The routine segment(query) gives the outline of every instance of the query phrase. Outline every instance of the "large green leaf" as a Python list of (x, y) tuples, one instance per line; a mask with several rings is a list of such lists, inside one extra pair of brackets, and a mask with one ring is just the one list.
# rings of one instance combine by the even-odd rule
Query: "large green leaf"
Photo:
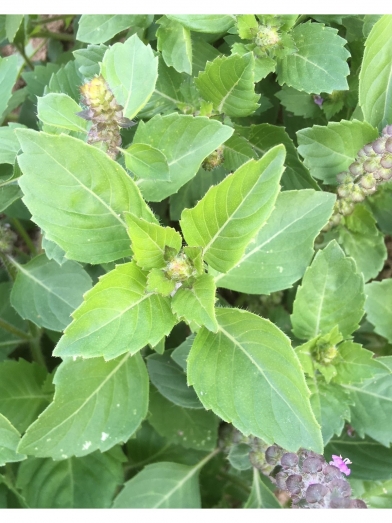
[(314, 98), (311, 94), (284, 85), (282, 89), (274, 95), (280, 100), (281, 105), (283, 105), (287, 111), (291, 112), (297, 116), (301, 116), (305, 118), (316, 118), (322, 116), (322, 109), (315, 103)]
[(272, 444), (274, 442), (291, 451), (296, 451), (300, 447), (312, 449), (319, 453), (322, 448), (321, 432), (311, 409), (309, 401), (310, 393), (306, 385), (302, 369), (287, 337), (272, 323), (246, 311), (235, 309), (217, 308), (216, 314), (220, 330), (215, 335), (203, 327), (197, 334), (188, 359), (188, 381), (195, 389), (205, 408), (211, 409), (224, 420), (231, 423), (246, 435), (252, 434)]
[(12, 95), (12, 90), (17, 79), (18, 74), (19, 70), (19, 59), (17, 53), (5, 58), (0, 57), (0, 125), (3, 120), (2, 115), (6, 109), (9, 101)]
[(147, 414), (148, 400), (148, 375), (143, 361), (139, 353), (131, 357), (130, 353), (106, 363), (103, 358), (98, 358), (85, 360), (69, 358), (60, 365), (55, 374), (54, 381), (56, 388), (54, 401), (28, 429), (20, 444), (19, 451), (38, 457), (50, 457), (56, 460), (66, 459), (72, 456), (83, 456), (91, 453), (98, 449), (104, 452), (116, 444), (127, 441)]
[(347, 42), (337, 34), (339, 30), (317, 23), (313, 23), (309, 21), (294, 28), (291, 33), (297, 50), (279, 60), (277, 66), (278, 80), (281, 85), (286, 84), (300, 91), (318, 94), (322, 92), (331, 93), (336, 90), (347, 90), (348, 86), (346, 78), (349, 73), (349, 68), (346, 60), (351, 56), (344, 46)]
[(193, 31), (205, 33), (223, 33), (235, 24), (235, 17), (232, 15), (202, 15), (196, 14), (194, 15), (167, 15), (168, 18), (179, 22)]
[(133, 26), (147, 27), (146, 24), (150, 15), (134, 15), (118, 14), (114, 15), (90, 14), (85, 14), (80, 17), (76, 39), (82, 42), (96, 44), (103, 43), (109, 40), (117, 34)]
[(115, 269), (101, 277), (99, 282), (84, 296), (84, 302), (73, 314), (73, 321), (66, 329), (53, 354), (60, 357), (75, 356), (81, 356), (85, 358), (93, 358), (102, 355), (107, 361), (126, 352), (134, 354), (148, 344), (155, 346), (161, 339), (170, 332), (175, 323), (175, 318), (171, 311), (169, 299), (146, 291), (146, 274), (134, 262), (117, 265)]
[(181, 227), (188, 245), (203, 247), (204, 259), (215, 269), (221, 272), (226, 272), (240, 260), (248, 243), (256, 234), (269, 217), (272, 211), (280, 188), (279, 181), (283, 171), (283, 165), (285, 154), (284, 146), (280, 145), (270, 150), (258, 161), (252, 159), (245, 163), (233, 174), (225, 178), (219, 185), (212, 187), (198, 204), (191, 210), (185, 209), (182, 214), (181, 221)]
[(32, 321), (37, 325), (56, 331), (62, 331), (71, 321), (70, 314), (83, 302), (83, 294), (91, 289), (92, 283), (91, 278), (77, 262), (67, 261), (61, 266), (49, 259), (43, 254), (36, 257), (25, 265), (21, 265), (14, 261), (14, 265), (19, 269), (11, 294), (11, 304), (23, 318)]
[(347, 255), (352, 257), (356, 262), (358, 268), (363, 274), (365, 282), (377, 276), (383, 267), (387, 255), (387, 251), (383, 235), (376, 226), (376, 221), (370, 211), (364, 205), (356, 205), (353, 213), (344, 219), (344, 225), (339, 228), (339, 242)]
[(16, 361), (9, 360), (0, 363), (0, 412), (7, 417), (19, 432), (23, 433), (27, 428), (50, 402), (52, 398), (52, 394), (43, 390), (43, 386), (48, 373), (44, 369), (35, 363), (30, 363), (22, 359)]
[(144, 197), (151, 201), (160, 201), (170, 195), (175, 193), (196, 174), (202, 161), (206, 157), (230, 137), (234, 130), (230, 127), (223, 125), (216, 120), (212, 120), (205, 117), (196, 117), (174, 113), (167, 116), (158, 115), (146, 123), (140, 122), (134, 138), (133, 144), (141, 143), (149, 145), (161, 151), (167, 158), (169, 169), (170, 181), (141, 179), (137, 183)]
[(254, 92), (254, 58), (252, 52), (241, 56), (236, 54), (228, 57), (224, 56), (219, 56), (212, 62), (208, 62), (204, 71), (195, 79), (195, 83), (203, 98), (212, 103), (215, 110), (233, 117), (243, 117), (252, 114), (259, 106), (257, 102), (260, 96)]
[(167, 160), (164, 154), (160, 151), (149, 145), (138, 143), (137, 144), (133, 144), (122, 152), (124, 156), (126, 167), (139, 178), (155, 180), (160, 180), (169, 181), (170, 179), (169, 168)]
[(378, 131), (368, 123), (355, 120), (349, 121), (343, 120), (339, 122), (329, 122), (327, 126), (322, 126), (316, 125), (310, 128), (302, 129), (297, 132), (299, 146), (298, 151), (304, 158), (304, 162), (314, 177), (321, 180), (325, 183), (335, 185), (337, 184), (336, 175), (341, 172), (347, 170), (349, 166), (355, 159), (359, 150), (366, 144), (378, 138)]
[(156, 33), (157, 39), (157, 47), (159, 51), (161, 51), (163, 58), (168, 66), (171, 66), (179, 72), (184, 72), (188, 74), (192, 74), (192, 47), (190, 30), (180, 23), (165, 16), (156, 21), (159, 27)]
[(276, 206), (267, 222), (261, 229), (257, 235), (248, 245), (239, 263), (225, 274), (216, 274), (215, 279), (217, 286), (251, 294), (266, 294), (288, 288), (303, 275), (313, 255), (313, 245), (315, 238), (331, 215), (336, 196), (328, 193), (308, 189), (297, 191), (285, 191), (279, 194), (276, 202)]
[(6, 417), (4, 417), (0, 412), (0, 466), (4, 466), (6, 463), (13, 462), (17, 462), (26, 459), (26, 456), (17, 452), (17, 448), (20, 440), (20, 434), (13, 426)]
[(54, 242), (47, 239), (43, 234), (42, 239), (42, 244), (41, 242), (42, 247), (45, 251), (47, 258), (51, 260), (55, 260), (60, 266), (64, 264), (67, 260), (65, 257), (65, 252)]
[(123, 113), (125, 117), (132, 119), (146, 104), (153, 93), (158, 75), (158, 58), (155, 57), (150, 45), (145, 45), (135, 34), (122, 43), (118, 42), (109, 48), (105, 53), (101, 66), (101, 73), (109, 85), (118, 103), (123, 106)]
[(280, 504), (277, 499), (271, 491), (266, 485), (265, 482), (270, 481), (266, 478), (261, 479), (260, 474), (257, 468), (253, 468), (253, 480), (251, 492), (248, 499), (243, 507), (247, 509), (266, 508), (282, 508)]
[(0, 127), (0, 164), (9, 164), (14, 165), (17, 154), (20, 149), (20, 145), (15, 133), (14, 134), (14, 130), (20, 128), (24, 128), (25, 126), (21, 124), (15, 123), (10, 123), (6, 126)]
[(158, 462), (147, 466), (140, 472), (125, 484), (123, 489), (114, 501), (113, 508), (201, 508), (201, 504), (198, 478), (200, 467), (200, 463), (192, 467), (176, 463), (164, 462)]
[(187, 408), (174, 404), (163, 396), (151, 386), (150, 391), (149, 414), (148, 421), (160, 435), (168, 439), (171, 443), (180, 445), (186, 448), (201, 450), (212, 450), (216, 447), (218, 431), (219, 420), (213, 412), (208, 412), (203, 409)]
[(244, 163), (253, 158), (257, 159), (258, 157), (251, 144), (246, 138), (236, 133), (229, 139), (225, 142), (224, 147), (224, 168), (230, 171), (234, 171), (240, 167)]
[(81, 132), (87, 134), (87, 130), (88, 122), (76, 114), (81, 111), (81, 108), (72, 98), (65, 94), (59, 93), (50, 93), (45, 96), (38, 98), (37, 108), (38, 112), (38, 117), (44, 124), (71, 131)]
[(311, 339), (320, 334), (325, 334), (329, 332), (337, 325), (342, 335), (347, 337), (358, 328), (358, 324), (364, 313), (363, 306), (365, 302), (363, 276), (357, 272), (355, 262), (350, 258), (345, 257), (344, 253), (334, 239), (324, 250), (318, 251), (311, 265), (306, 271), (301, 285), (298, 289), (291, 318), (294, 334), (301, 339)]
[(24, 201), (33, 216), (33, 220), (44, 230), (47, 239), (55, 241), (66, 253), (68, 258), (90, 263), (103, 263), (112, 261), (131, 254), (129, 238), (126, 229), (126, 225), (120, 214), (127, 209), (149, 221), (156, 221), (152, 213), (143, 200), (137, 187), (120, 165), (111, 159), (102, 151), (69, 136), (56, 136), (25, 129), (16, 130), (24, 153), (17, 159), (24, 174), (19, 182), (24, 194)]
[(380, 282), (374, 281), (366, 285), (365, 288), (366, 298), (365, 307), (367, 318), (375, 327), (375, 332), (386, 338), (390, 342), (392, 343), (392, 279), (388, 278)]
[(390, 59), (392, 52), (392, 16), (389, 14), (381, 17), (374, 25), (366, 41), (364, 54), (359, 79), (359, 101), (365, 120), (380, 130), (386, 125), (391, 123), (392, 119), (392, 64)]
[(25, 498), (30, 508), (58, 508), (62, 509), (73, 508), (109, 508), (117, 487), (123, 483), (123, 473), (121, 461), (121, 452), (107, 452), (103, 454), (97, 451), (88, 456), (77, 458), (72, 457), (61, 461), (54, 461), (49, 458), (30, 458), (23, 462), (23, 466), (19, 467), (17, 477), (17, 487)]

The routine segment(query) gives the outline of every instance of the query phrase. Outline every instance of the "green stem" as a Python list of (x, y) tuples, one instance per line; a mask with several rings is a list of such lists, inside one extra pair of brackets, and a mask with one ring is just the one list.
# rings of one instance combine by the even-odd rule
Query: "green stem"
[(34, 34), (35, 39), (36, 38), (51, 38), (55, 40), (65, 41), (74, 42), (74, 36), (69, 34), (60, 33), (56, 33), (48, 31), (41, 31)]
[(4, 319), (0, 318), (0, 328), (24, 340), (29, 341), (31, 340), (31, 336), (13, 325), (4, 320)]
[(0, 478), (1, 480), (6, 486), (17, 498), (21, 504), (23, 508), (30, 508), (25, 499), (18, 491), (14, 485), (12, 480), (9, 476), (13, 473), (10, 470), (9, 464), (5, 464), (6, 469), (6, 473), (7, 474), (3, 475), (0, 474)]
[(26, 54), (24, 49), (22, 45), (15, 43), (15, 46), (19, 52), (22, 56), (25, 62), (29, 67), (32, 70), (34, 70), (34, 66), (29, 58)]
[(60, 20), (64, 20), (67, 18), (75, 16), (76, 15), (58, 15), (50, 18), (45, 19), (41, 19), (34, 21), (31, 22), (31, 24), (36, 26), (43, 25), (47, 24), (48, 23)]
[(7, 271), (9, 276), (12, 281), (15, 281), (18, 271), (14, 264), (12, 262), (14, 261), (9, 256), (0, 251), (0, 260), (3, 264)]
[(35, 246), (28, 234), (21, 223), (17, 218), (10, 218), (10, 220), (13, 226), (23, 239), (30, 251), (34, 257), (37, 253), (37, 251)]
[(42, 333), (41, 329), (39, 328), (33, 323), (29, 321), (29, 329), (31, 337), (30, 340), (30, 348), (33, 360), (37, 363), (45, 368), (47, 368), (46, 362), (42, 352), (41, 345), (40, 341)]

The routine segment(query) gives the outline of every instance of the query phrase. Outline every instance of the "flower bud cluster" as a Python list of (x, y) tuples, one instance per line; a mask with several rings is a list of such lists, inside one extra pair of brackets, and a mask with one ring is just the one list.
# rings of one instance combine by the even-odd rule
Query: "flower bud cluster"
[(5, 223), (4, 225), (0, 223), (0, 252), (4, 254), (9, 254), (12, 250), (15, 242), (17, 238), (16, 234), (11, 230), (9, 224)]
[(88, 108), (77, 115), (93, 123), (88, 134), (88, 143), (91, 144), (101, 142), (105, 145), (106, 151), (111, 158), (115, 159), (118, 153), (118, 148), (121, 144), (120, 127), (129, 127), (134, 124), (127, 118), (123, 117), (123, 107), (119, 105), (104, 78), (100, 75), (95, 77), (90, 81), (79, 87), (82, 95), (81, 103)]
[(382, 130), (382, 135), (373, 142), (365, 145), (358, 153), (354, 162), (349, 166), (349, 170), (339, 173), (337, 177), (339, 184), (337, 188), (338, 199), (335, 204), (334, 213), (324, 230), (328, 230), (333, 227), (339, 224), (342, 216), (346, 216), (352, 213), (356, 203), (362, 202), (366, 197), (375, 193), (379, 185), (391, 179), (392, 179), (392, 125), (388, 125)]
[(260, 24), (255, 38), (255, 43), (261, 50), (265, 51), (274, 49), (280, 42), (281, 38), (278, 31), (278, 28), (270, 25), (266, 25)]

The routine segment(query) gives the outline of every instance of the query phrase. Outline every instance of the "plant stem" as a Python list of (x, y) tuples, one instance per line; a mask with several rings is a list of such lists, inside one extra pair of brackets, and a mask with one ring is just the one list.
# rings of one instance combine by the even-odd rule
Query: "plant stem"
[(30, 348), (33, 360), (37, 363), (45, 368), (47, 368), (46, 364), (45, 359), (42, 352), (40, 341), (42, 333), (41, 329), (39, 328), (33, 323), (29, 321), (29, 329), (31, 337), (30, 340)]
[(56, 33), (48, 31), (41, 31), (34, 34), (34, 37), (39, 38), (51, 38), (55, 40), (65, 41), (74, 42), (74, 36), (69, 34), (60, 33)]
[(2, 481), (6, 486), (17, 498), (21, 504), (23, 508), (30, 508), (23, 496), (21, 495), (15, 487), (13, 482), (11, 478), (13, 475), (12, 471), (9, 466), (9, 464), (4, 465), (6, 469), (6, 474), (2, 476), (0, 473), (0, 477)]
[(12, 281), (15, 281), (18, 271), (13, 262), (12, 258), (0, 251), (0, 260), (3, 264), (7, 271), (9, 276)]
[(4, 320), (4, 319), (0, 318), (0, 328), (24, 340), (29, 341), (31, 340), (31, 336), (13, 325)]
[(31, 24), (36, 26), (40, 25), (44, 25), (48, 23), (60, 20), (64, 20), (67, 18), (75, 16), (76, 15), (58, 15), (45, 19), (41, 19), (34, 21), (31, 22)]
[(36, 247), (35, 246), (28, 234), (21, 223), (17, 218), (10, 218), (11, 223), (23, 239), (25, 242), (31, 253), (35, 256), (37, 253)]
[(29, 67), (32, 71), (34, 68), (34, 66), (29, 58), (26, 54), (24, 49), (22, 45), (18, 44), (15, 43), (15, 47), (17, 48), (19, 52), (22, 56), (25, 62)]

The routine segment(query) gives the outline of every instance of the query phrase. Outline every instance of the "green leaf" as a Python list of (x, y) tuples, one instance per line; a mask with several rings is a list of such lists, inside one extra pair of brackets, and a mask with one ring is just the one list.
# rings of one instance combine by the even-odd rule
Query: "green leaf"
[(187, 359), (195, 338), (195, 334), (191, 334), (186, 338), (187, 339), (172, 351), (171, 358), (186, 372), (187, 364)]
[(162, 355), (156, 354), (150, 355), (147, 359), (147, 367), (151, 381), (158, 390), (160, 394), (173, 403), (181, 407), (199, 409), (203, 408), (193, 388), (187, 385), (185, 372), (181, 368), (172, 358), (173, 350), (166, 350)]
[(241, 39), (253, 39), (257, 32), (258, 28), (258, 23), (254, 15), (237, 15), (237, 23), (238, 33)]
[(240, 443), (232, 446), (227, 457), (228, 460), (231, 466), (237, 470), (249, 470), (252, 466), (249, 456), (250, 449), (249, 445)]
[(77, 262), (67, 261), (60, 267), (55, 261), (49, 260), (43, 253), (23, 266), (13, 260), (13, 264), (19, 269), (11, 294), (11, 304), (15, 308), (22, 318), (32, 321), (40, 327), (44, 327), (56, 331), (62, 331), (71, 321), (70, 314), (83, 302), (83, 294), (91, 289), (92, 283), (91, 278)]
[(75, 64), (78, 68), (79, 72), (86, 78), (91, 78), (95, 75), (99, 75), (100, 69), (99, 63), (102, 62), (103, 57), (108, 47), (103, 44), (96, 45), (92, 44), (93, 45), (89, 45), (84, 49), (78, 49), (72, 52), (75, 58)]
[(325, 454), (328, 460), (330, 455), (334, 454), (349, 458), (352, 463), (350, 466), (351, 472), (350, 479), (357, 479), (374, 481), (392, 479), (392, 448), (386, 448), (370, 438), (361, 439), (357, 436), (349, 436), (345, 435), (341, 438), (332, 440), (325, 449)]
[(230, 137), (233, 132), (231, 127), (223, 125), (216, 120), (212, 120), (205, 117), (196, 117), (174, 113), (166, 116), (157, 115), (146, 123), (140, 121), (132, 144), (140, 143), (149, 145), (157, 149), (166, 156), (169, 168), (170, 181), (140, 179), (137, 183), (145, 199), (152, 201), (160, 201), (174, 193), (194, 176), (198, 170), (202, 161), (218, 147)]
[(224, 33), (235, 24), (235, 17), (232, 15), (201, 15), (197, 14), (195, 15), (167, 15), (168, 19), (174, 20), (182, 24), (186, 27), (193, 31), (205, 33)]
[[(27, 328), (26, 322), (16, 313), (10, 302), (10, 295), (12, 288), (12, 282), (0, 282), (0, 294), (1, 298), (0, 303), (0, 355), (7, 355), (19, 345), (23, 341), (30, 338), (26, 332)], [(8, 326), (9, 324), (11, 328), (11, 332), (2, 326)]]
[(83, 82), (83, 77), (78, 69), (77, 63), (71, 59), (62, 67), (51, 76), (49, 83), (45, 87), (44, 94), (53, 93), (62, 93), (67, 95), (77, 102), (80, 100), (80, 87)]
[(204, 40), (202, 36), (193, 34), (191, 34), (192, 38), (192, 73), (195, 78), (198, 74), (205, 69), (207, 61), (211, 62), (220, 54), (218, 50), (210, 44)]
[(58, 265), (63, 265), (67, 261), (65, 257), (65, 252), (54, 242), (47, 239), (43, 234), (42, 239), (42, 247), (45, 251), (47, 258), (51, 260), (55, 260)]
[(6, 58), (0, 58), (0, 125), (3, 120), (2, 115), (6, 109), (9, 101), (12, 95), (12, 90), (17, 79), (18, 74), (19, 70), (19, 60), (17, 55), (14, 54)]
[(266, 508), (282, 508), (280, 504), (277, 499), (266, 485), (264, 482), (269, 481), (261, 477), (259, 471), (255, 468), (253, 468), (253, 479), (252, 488), (249, 497), (244, 506), (245, 509)]
[(170, 218), (173, 220), (180, 220), (182, 211), (186, 208), (192, 208), (205, 194), (212, 185), (215, 185), (222, 181), (228, 173), (225, 166), (221, 165), (211, 171), (206, 171), (201, 166), (196, 175), (183, 186), (179, 190), (176, 194), (171, 195), (170, 200)]
[(351, 56), (344, 46), (347, 42), (337, 34), (337, 29), (309, 21), (294, 28), (291, 33), (297, 50), (278, 61), (277, 68), (278, 80), (280, 85), (286, 84), (300, 91), (318, 94), (322, 92), (331, 93), (335, 90), (347, 90), (348, 86), (346, 78), (349, 73), (349, 68), (346, 60)]
[(365, 309), (368, 321), (375, 326), (375, 332), (385, 338), (392, 343), (392, 324), (391, 320), (392, 314), (392, 279), (388, 278), (380, 282), (375, 281), (370, 283), (365, 286), (366, 300), (365, 305)]
[(359, 383), (376, 375), (377, 373), (385, 371), (385, 367), (376, 359), (374, 359), (374, 353), (363, 348), (360, 344), (350, 341), (346, 341), (338, 346), (338, 357), (333, 362), (335, 366), (337, 373), (333, 380), (334, 382), (342, 384)]
[(154, 268), (162, 268), (167, 265), (166, 252), (166, 247), (174, 250), (173, 255), (180, 251), (182, 244), (182, 239), (180, 234), (171, 227), (163, 227), (159, 225), (148, 222), (128, 212), (123, 214), (128, 227), (128, 232), (132, 242), (132, 247), (134, 254), (134, 260), (142, 269), (147, 270)]
[(148, 274), (147, 278), (146, 289), (149, 292), (156, 293), (161, 295), (165, 297), (170, 295), (174, 291), (176, 286), (176, 282), (168, 278), (164, 272), (160, 269), (153, 268)]
[(24, 202), (32, 214), (34, 220), (43, 230), (47, 239), (54, 241), (66, 252), (67, 258), (95, 264), (108, 262), (131, 255), (130, 245), (125, 223), (122, 219), (120, 213), (129, 210), (149, 221), (156, 221), (152, 213), (143, 200), (135, 184), (118, 163), (109, 158), (104, 152), (69, 136), (56, 136), (24, 129), (16, 131), (24, 153), (17, 158), (24, 175), (19, 182), (24, 194)]
[(285, 107), (287, 111), (291, 112), (297, 116), (301, 116), (305, 118), (316, 118), (322, 116), (321, 108), (316, 104), (312, 95), (284, 85), (282, 89), (274, 95), (280, 100), (281, 105)]
[(115, 452), (107, 452), (103, 454), (97, 451), (88, 456), (80, 458), (71, 458), (60, 461), (54, 461), (50, 458), (30, 458), (23, 463), (18, 470), (16, 487), (20, 489), (28, 504), (32, 508), (58, 508), (62, 509), (73, 508), (109, 508), (117, 488), (123, 481), (123, 472), (121, 462)]
[(386, 374), (379, 374), (367, 380), (361, 385), (343, 385), (343, 388), (349, 392), (353, 405), (351, 408), (351, 425), (358, 433), (360, 437), (364, 437), (364, 433), (368, 435), (385, 446), (389, 447), (392, 440), (392, 374), (386, 371)]
[(392, 208), (390, 204), (392, 192), (391, 193), (392, 185), (389, 183), (378, 186), (377, 191), (373, 196), (367, 198), (367, 202), (371, 209), (373, 214), (377, 220), (378, 225), (381, 230), (384, 234), (392, 235)]
[(334, 239), (329, 243), (325, 249), (318, 251), (312, 263), (305, 273), (301, 285), (298, 289), (291, 318), (294, 335), (301, 339), (311, 339), (320, 334), (326, 334), (337, 325), (342, 335), (347, 337), (358, 328), (359, 322), (363, 315), (364, 295), (364, 286), (362, 274), (358, 274), (354, 260), (347, 258)]
[(322, 447), (321, 433), (310, 406), (309, 399), (310, 393), (306, 385), (301, 367), (287, 337), (272, 323), (246, 311), (235, 309), (217, 308), (216, 315), (220, 329), (216, 335), (203, 327), (197, 334), (188, 359), (188, 383), (193, 385), (201, 401), (206, 409), (211, 409), (224, 420), (231, 423), (245, 435), (251, 434), (264, 440), (270, 444), (275, 443), (294, 452), (301, 446), (319, 452)]
[(44, 124), (54, 126), (58, 128), (78, 132), (87, 133), (88, 122), (76, 114), (76, 113), (81, 111), (81, 107), (71, 98), (67, 94), (54, 93), (50, 93), (45, 96), (38, 98), (37, 108), (38, 112), (38, 117)]
[(14, 202), (23, 196), (23, 194), (20, 189), (17, 181), (11, 181), (8, 183), (6, 183), (0, 186), (0, 212), (2, 212), (10, 206)]
[(45, 88), (48, 85), (52, 75), (58, 71), (60, 67), (59, 65), (50, 62), (43, 66), (41, 65), (35, 66), (33, 71), (26, 72), (22, 73), (22, 77), (25, 81), (27, 85), (27, 89), (30, 97), (36, 103), (36, 96), (43, 96)]
[(311, 175), (327, 184), (337, 185), (336, 175), (341, 172), (347, 170), (349, 166), (355, 159), (359, 150), (366, 144), (378, 138), (378, 131), (368, 123), (355, 120), (349, 121), (343, 120), (339, 122), (329, 122), (327, 126), (322, 126), (316, 125), (310, 128), (302, 129), (297, 132), (298, 142), (298, 152), (304, 159), (305, 166), (309, 168)]
[(231, 138), (225, 142), (224, 146), (224, 166), (226, 170), (234, 171), (239, 168), (242, 164), (246, 163), (251, 158), (257, 159), (257, 155), (253, 149), (251, 144), (246, 138), (235, 133)]
[(213, 332), (217, 332), (218, 326), (216, 321), (214, 305), (216, 300), (215, 296), (216, 288), (213, 276), (207, 274), (203, 274), (197, 278), (190, 288), (184, 287), (180, 287), (176, 292), (172, 299), (171, 306), (179, 321), (183, 320), (191, 325), (204, 326)]
[(13, 462), (17, 462), (26, 459), (26, 456), (17, 452), (17, 448), (19, 443), (20, 438), (20, 434), (13, 426), (6, 417), (4, 417), (0, 412), (0, 466), (4, 466), (6, 463)]
[(168, 163), (166, 157), (162, 152), (147, 144), (137, 143), (138, 144), (133, 144), (126, 149), (121, 150), (124, 156), (126, 167), (135, 174), (138, 178), (156, 180), (170, 181), (170, 175)]
[[(270, 73), (275, 71), (276, 65), (276, 61), (268, 56), (259, 56), (253, 52), (254, 64), (254, 82), (256, 83), (260, 81), (264, 78)], [(246, 45), (240, 42), (236, 42), (232, 45), (231, 52), (232, 55), (236, 54), (240, 56), (243, 56), (251, 51), (253, 51), (258, 48), (256, 48), (255, 44), (248, 44)], [(261, 98), (260, 102), (262, 103), (267, 98)]]
[(283, 175), (281, 182), (284, 190), (304, 189), (311, 188), (319, 190), (317, 183), (311, 177), (307, 168), (303, 165), (298, 156), (296, 148), (284, 128), (268, 124), (260, 124), (258, 125), (252, 125), (247, 128), (237, 126), (236, 128), (240, 133), (246, 137), (255, 150), (260, 156), (264, 154), (273, 147), (279, 144), (283, 144), (286, 149), (286, 157), (285, 162), (286, 170)]
[(219, 185), (212, 187), (198, 204), (192, 210), (184, 209), (180, 223), (185, 238), (189, 246), (202, 246), (205, 260), (215, 269), (225, 273), (240, 260), (248, 243), (255, 235), (271, 214), (280, 188), (279, 181), (283, 171), (283, 165), (285, 153), (284, 147), (280, 145), (267, 152), (259, 161), (250, 160), (242, 166), (233, 174), (225, 178)]
[(365, 282), (376, 277), (383, 268), (387, 253), (383, 235), (376, 226), (376, 221), (370, 211), (363, 205), (356, 205), (352, 214), (344, 218), (344, 222), (339, 229), (339, 242), (347, 255), (352, 257), (355, 261), (359, 270), (363, 274)]
[(168, 66), (171, 66), (179, 72), (184, 72), (188, 74), (192, 74), (192, 47), (190, 30), (180, 23), (163, 16), (157, 22), (159, 27), (156, 33), (157, 39), (157, 48), (162, 54), (163, 58)]
[(291, 287), (293, 283), (302, 277), (314, 253), (313, 246), (314, 240), (331, 215), (336, 196), (324, 192), (308, 189), (297, 191), (284, 191), (278, 195), (275, 208), (272, 212), (267, 222), (261, 229), (257, 235), (247, 246), (244, 254), (236, 266), (231, 269), (225, 274), (216, 274), (215, 279), (217, 286), (251, 294), (267, 294)]
[(54, 379), (56, 390), (53, 402), (28, 429), (19, 446), (19, 451), (38, 457), (50, 457), (56, 460), (66, 459), (72, 456), (83, 456), (91, 453), (98, 449), (104, 452), (116, 444), (127, 441), (147, 414), (148, 400), (148, 376), (143, 360), (139, 354), (132, 356), (129, 353), (107, 363), (101, 358), (82, 360), (67, 359), (57, 369)]
[(44, 368), (34, 363), (30, 363), (20, 358), (18, 361), (9, 360), (0, 363), (0, 412), (7, 417), (19, 432), (23, 433), (27, 428), (50, 402), (53, 395), (43, 390), (43, 386), (48, 375)]
[(362, 109), (364, 115), (364, 119), (372, 125), (380, 130), (392, 121), (392, 84), (391, 80), (392, 74), (392, 66), (390, 58), (392, 51), (392, 15), (384, 15), (375, 23), (366, 41), (362, 65), (359, 76), (359, 103)]
[(153, 93), (157, 79), (158, 73), (158, 58), (155, 57), (150, 45), (144, 45), (135, 33), (123, 43), (118, 42), (109, 48), (105, 53), (101, 66), (101, 73), (109, 85), (118, 103), (123, 106), (123, 115), (128, 118), (131, 119), (145, 106)]
[(126, 352), (134, 354), (147, 344), (156, 345), (164, 335), (168, 335), (175, 323), (175, 319), (170, 308), (170, 301), (166, 298), (156, 294), (145, 292), (146, 284), (146, 274), (135, 263), (131, 262), (116, 266), (114, 270), (100, 277), (99, 281), (90, 291), (85, 294), (83, 303), (72, 315), (74, 320), (66, 329), (53, 354), (63, 358), (69, 356), (81, 356), (85, 358), (93, 358), (102, 355), (106, 360), (110, 360)]
[(200, 73), (195, 83), (201, 94), (204, 99), (213, 103), (214, 110), (235, 117), (243, 117), (252, 114), (259, 106), (257, 102), (260, 96), (254, 92), (254, 60), (252, 52), (242, 56), (234, 55), (228, 57), (224, 56), (217, 57), (213, 62), (207, 62), (205, 71)]
[(213, 450), (216, 446), (217, 435), (219, 420), (213, 412), (207, 412), (203, 409), (185, 408), (174, 404), (163, 396), (152, 387), (150, 389), (149, 417), (148, 421), (159, 434), (167, 439), (172, 443), (181, 445), (186, 448), (190, 448), (200, 450)]
[(80, 17), (76, 39), (82, 42), (97, 44), (106, 42), (116, 35), (132, 26), (137, 25), (140, 19), (145, 17), (145, 15), (129, 15), (121, 14), (113, 15), (91, 14), (85, 14)]
[(9, 42), (11, 43), (13, 42), (17, 32), (23, 20), (24, 15), (16, 14), (14, 15), (8, 14), (4, 16), (6, 16), (5, 23), (6, 36)]
[(20, 145), (15, 133), (14, 134), (14, 129), (22, 128), (26, 127), (24, 125), (16, 123), (8, 123), (8, 125), (0, 128), (0, 164), (9, 164), (14, 165), (17, 154), (20, 149)]

